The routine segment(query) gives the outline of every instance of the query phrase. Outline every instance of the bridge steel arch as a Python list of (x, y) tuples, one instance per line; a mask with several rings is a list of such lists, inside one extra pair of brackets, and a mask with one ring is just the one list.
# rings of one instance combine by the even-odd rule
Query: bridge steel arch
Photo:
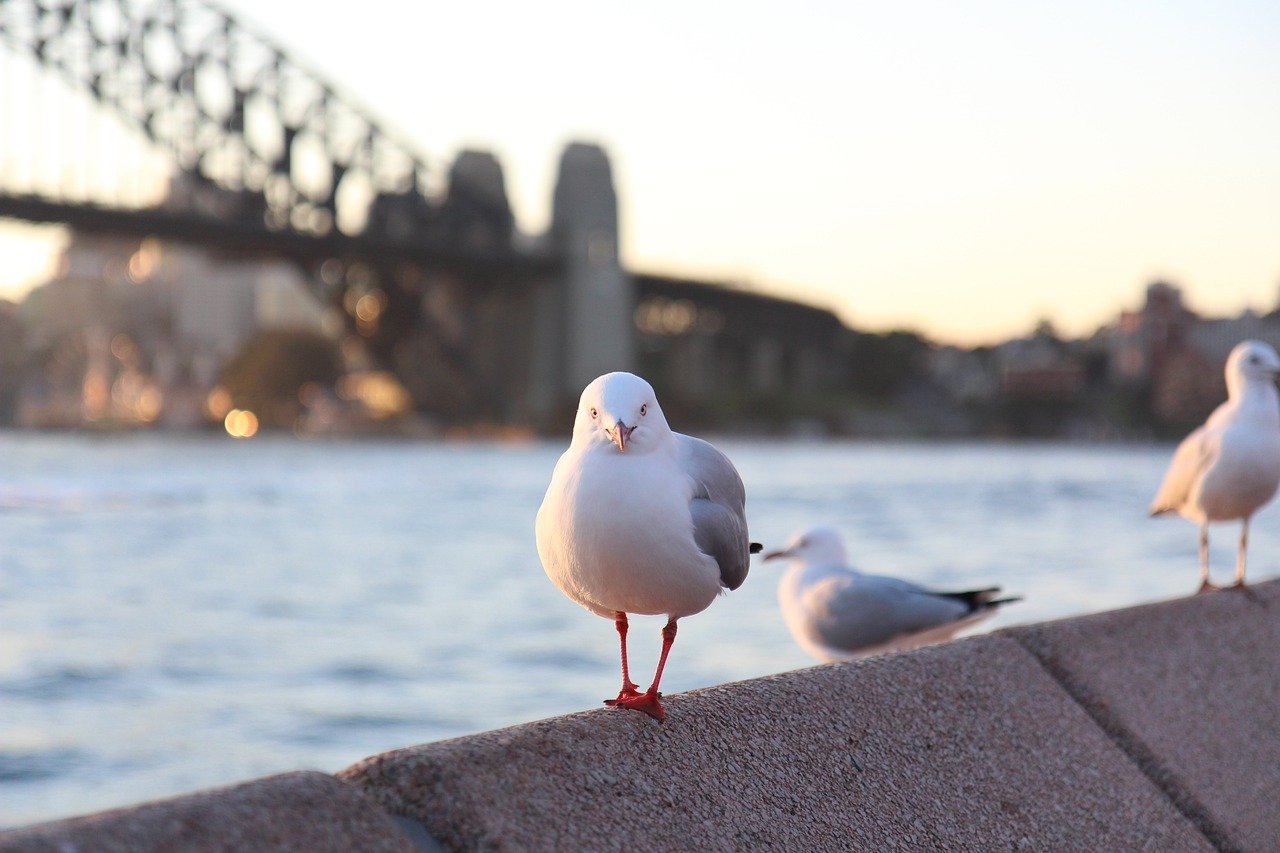
[(220, 206), (212, 213), (276, 232), (288, 231), (311, 236), (389, 232), (387, 236), (409, 239), (412, 223), (371, 222), (367, 212), (377, 197), (398, 196), (407, 200), (399, 208), (425, 219), (428, 170), (425, 158), (317, 74), (292, 59), (284, 49), (206, 0), (0, 0), (0, 41), (52, 71), (139, 130), (198, 185), (218, 189), (204, 203)]

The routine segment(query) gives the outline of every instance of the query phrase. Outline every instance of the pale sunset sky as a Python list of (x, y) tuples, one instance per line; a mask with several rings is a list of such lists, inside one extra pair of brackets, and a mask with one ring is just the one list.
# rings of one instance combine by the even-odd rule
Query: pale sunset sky
[[(415, 143), (442, 172), (459, 147), (489, 148), (501, 158), (519, 225), (531, 233), (546, 226), (558, 152), (569, 139), (597, 141), (611, 154), (622, 205), (623, 261), (632, 269), (731, 281), (830, 307), (858, 328), (913, 327), (946, 342), (981, 343), (1026, 332), (1040, 317), (1052, 318), (1065, 333), (1084, 334), (1140, 302), (1143, 286), (1160, 276), (1183, 286), (1191, 307), (1213, 315), (1274, 308), (1280, 295), (1280, 4), (1273, 2), (1082, 2), (1054, 5), (1017, 2), (670, 2), (410, 3), (370, 0), (330, 10), (309, 0), (223, 0), (230, 13), (264, 32)], [(41, 274), (50, 242), (9, 226), (0, 237), (9, 270), (0, 274), (0, 294), (18, 294)]]

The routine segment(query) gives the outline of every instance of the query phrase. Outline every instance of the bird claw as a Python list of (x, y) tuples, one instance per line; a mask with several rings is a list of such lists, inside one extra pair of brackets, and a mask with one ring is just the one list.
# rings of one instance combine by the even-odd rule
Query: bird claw
[(648, 691), (642, 694), (638, 693), (625, 698), (621, 695), (615, 700), (605, 700), (605, 704), (615, 708), (625, 708), (644, 712), (661, 723), (665, 716), (665, 710), (660, 701), (661, 693), (653, 691)]
[(624, 701), (629, 700), (641, 695), (638, 690), (638, 686), (629, 682), (624, 684), (618, 695), (615, 699), (607, 699), (603, 700), (604, 705), (614, 706)]
[(1196, 593), (1197, 595), (1221, 589), (1219, 586), (1206, 579), (1201, 584)]

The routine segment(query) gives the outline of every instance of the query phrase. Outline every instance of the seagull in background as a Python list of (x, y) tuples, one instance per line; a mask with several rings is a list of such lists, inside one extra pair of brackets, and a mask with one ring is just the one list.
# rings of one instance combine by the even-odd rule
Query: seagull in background
[(843, 538), (834, 529), (816, 526), (793, 536), (785, 549), (766, 554), (764, 560), (785, 559), (790, 563), (781, 579), (778, 592), (782, 612), (793, 637), (806, 652), (825, 662), (848, 661), (890, 651), (904, 650), (951, 640), (957, 632), (990, 617), (1000, 605), (1020, 600), (1016, 597), (997, 598), (999, 586), (954, 593), (932, 591), (904, 579), (862, 573), (848, 566)]
[(1200, 592), (1218, 588), (1209, 580), (1208, 525), (1212, 522), (1241, 520), (1234, 586), (1244, 587), (1248, 529), (1251, 516), (1274, 496), (1280, 483), (1280, 400), (1274, 380), (1280, 371), (1280, 357), (1269, 344), (1248, 339), (1233, 348), (1224, 366), (1229, 398), (1213, 412), (1204, 424), (1185, 438), (1176, 449), (1164, 479), (1150, 507), (1150, 516), (1173, 512), (1199, 524)]
[[(661, 721), (665, 714), (658, 689), (667, 657), (676, 636), (678, 619), (704, 610), (723, 589), (736, 590), (747, 577), (750, 555), (761, 547), (749, 542), (745, 514), (745, 490), (739, 475), (727, 457), (707, 442), (671, 431), (651, 385), (638, 376), (618, 371), (597, 378), (582, 391), (569, 447), (557, 463), (536, 520), (536, 544), (546, 574), (566, 596), (597, 615), (613, 620), (620, 639), (622, 684), (617, 697), (604, 702), (612, 707), (638, 709)], [(630, 679), (627, 655), (628, 614), (667, 615), (657, 667), (651, 684), (642, 694)]]

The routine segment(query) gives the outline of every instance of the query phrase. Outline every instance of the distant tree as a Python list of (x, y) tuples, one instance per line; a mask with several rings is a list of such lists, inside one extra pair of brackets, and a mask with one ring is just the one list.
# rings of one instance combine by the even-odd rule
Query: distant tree
[(884, 401), (890, 400), (912, 381), (924, 377), (924, 357), (931, 347), (930, 342), (915, 332), (898, 330), (882, 334), (855, 332), (848, 353), (847, 383), (850, 390), (874, 399)]
[(301, 410), (299, 392), (303, 386), (313, 382), (331, 390), (341, 373), (341, 359), (336, 345), (326, 337), (312, 332), (299, 330), (273, 330), (260, 333), (249, 340), (225, 366), (219, 382), (230, 396), (233, 407), (254, 411), (264, 426), (283, 427), (291, 426)]
[(1045, 318), (1041, 318), (1036, 324), (1034, 328), (1033, 337), (1042, 338), (1046, 338), (1059, 343), (1062, 339), (1055, 325), (1051, 319)]

